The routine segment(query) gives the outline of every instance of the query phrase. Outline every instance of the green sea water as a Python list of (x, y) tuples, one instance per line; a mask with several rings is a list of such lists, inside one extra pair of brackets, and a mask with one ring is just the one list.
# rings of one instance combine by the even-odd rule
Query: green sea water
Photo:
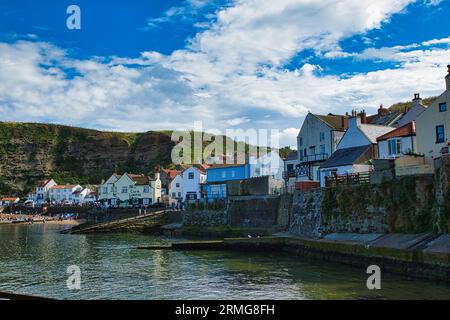
[[(79, 235), (60, 234), (59, 231), (68, 226), (42, 225), (0, 225), (0, 291), (9, 291), (62, 299), (281, 299), (450, 299), (450, 286), (382, 273), (382, 290), (369, 291), (366, 286), (367, 275), (364, 270), (341, 265), (308, 260), (303, 258), (281, 253), (203, 252), (157, 251), (139, 250), (135, 247), (169, 243), (182, 240), (141, 235), (119, 234)], [(68, 290), (66, 282), (68, 276), (67, 267), (75, 264), (81, 269), (81, 289), (76, 291)]]

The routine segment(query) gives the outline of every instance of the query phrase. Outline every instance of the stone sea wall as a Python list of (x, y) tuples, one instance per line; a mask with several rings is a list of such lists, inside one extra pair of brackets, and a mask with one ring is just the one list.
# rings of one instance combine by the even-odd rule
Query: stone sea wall
[(224, 226), (242, 228), (271, 228), (277, 225), (278, 212), (280, 196), (240, 196), (238, 197), (230, 197), (225, 209), (219, 210), (208, 210), (194, 209), (183, 211), (183, 226), (219, 227)]
[(201, 226), (205, 227), (224, 226), (229, 224), (229, 216), (227, 210), (188, 210), (183, 212), (183, 216), (182, 221), (183, 225), (188, 226)]
[(296, 192), (293, 197), (293, 201), (289, 230), (292, 234), (310, 237), (320, 237), (321, 233), (321, 227), (322, 221), (321, 217), (323, 197), (324, 195), (321, 189), (315, 189), (317, 190)]
[[(449, 189), (436, 179), (442, 175), (423, 175), (399, 177), (391, 181), (378, 184), (352, 185), (345, 185), (332, 188), (318, 189), (306, 192), (297, 192), (294, 196), (291, 223), (289, 229), (292, 234), (311, 237), (320, 237), (330, 233), (397, 233), (448, 232), (448, 208), (446, 204)], [(436, 193), (437, 185), (440, 191)]]

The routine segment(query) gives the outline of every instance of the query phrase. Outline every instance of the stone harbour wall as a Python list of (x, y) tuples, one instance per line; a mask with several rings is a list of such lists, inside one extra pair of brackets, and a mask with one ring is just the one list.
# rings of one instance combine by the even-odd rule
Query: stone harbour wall
[(290, 232), (296, 235), (311, 237), (319, 237), (332, 233), (410, 233), (433, 232), (433, 207), (435, 203), (434, 175), (420, 175), (414, 176), (400, 177), (388, 182), (374, 185), (369, 184), (359, 185), (342, 185), (335, 188), (318, 189), (306, 192), (297, 192), (294, 196)]
[(321, 236), (321, 226), (322, 222), (321, 215), (322, 211), (323, 193), (321, 189), (317, 189), (313, 190), (296, 192), (293, 197), (293, 201), (289, 230), (291, 234), (316, 238)]
[(183, 212), (183, 216), (182, 221), (183, 225), (188, 226), (202, 226), (206, 227), (223, 226), (229, 224), (229, 216), (227, 210), (188, 210)]
[(210, 227), (223, 226), (249, 228), (270, 228), (277, 225), (278, 212), (280, 196), (240, 196), (238, 197), (229, 197), (227, 204), (226, 209), (222, 210), (205, 210), (197, 209), (187, 210), (183, 212), (183, 217), (182, 221), (184, 226), (197, 226)]
[(230, 218), (230, 225), (233, 227), (244, 227), (267, 228), (275, 226), (277, 222), (279, 200), (280, 200), (279, 196), (248, 196), (246, 197), (230, 197), (227, 210)]

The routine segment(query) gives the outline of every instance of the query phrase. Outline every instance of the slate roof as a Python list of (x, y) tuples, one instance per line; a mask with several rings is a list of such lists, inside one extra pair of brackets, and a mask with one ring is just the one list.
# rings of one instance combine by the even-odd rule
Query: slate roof
[(369, 160), (370, 160), (372, 152), (372, 145), (367, 145), (365, 146), (361, 146), (342, 149), (336, 150), (327, 161), (322, 164), (320, 168), (327, 168), (343, 166), (356, 164), (360, 164), (364, 163)]
[(368, 124), (377, 125), (388, 126), (392, 125), (396, 122), (403, 116), (403, 112), (392, 112), (385, 115), (378, 115), (378, 114), (371, 116), (367, 117), (367, 120)]
[(343, 127), (342, 118), (346, 116), (339, 115), (335, 115), (331, 114), (327, 115), (318, 115), (314, 114), (314, 116), (315, 116), (327, 124), (331, 127), (338, 130), (345, 130)]
[(286, 159), (286, 161), (290, 161), (297, 160), (298, 156), (298, 152), (297, 151), (293, 151), (290, 153), (289, 154)]
[(377, 125), (366, 124), (362, 124), (358, 127), (370, 141), (372, 143), (377, 143), (377, 138), (393, 130), (394, 129), (393, 127)]
[(238, 167), (246, 166), (247, 164), (243, 163), (245, 164), (217, 164), (209, 166), (208, 170), (223, 168)]

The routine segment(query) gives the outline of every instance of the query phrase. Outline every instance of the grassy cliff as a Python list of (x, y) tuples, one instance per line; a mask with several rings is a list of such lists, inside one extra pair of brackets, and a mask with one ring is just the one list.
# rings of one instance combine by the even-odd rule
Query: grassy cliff
[[(171, 168), (171, 151), (175, 144), (171, 139), (171, 131), (136, 133), (130, 133), (108, 132), (51, 124), (19, 123), (0, 122), (0, 195), (15, 195), (24, 196), (30, 191), (37, 181), (46, 177), (52, 177), (59, 183), (99, 184), (101, 180), (107, 178), (114, 172), (122, 173), (127, 172), (151, 174), (157, 164)], [(209, 143), (203, 142), (204, 147)], [(248, 145), (244, 146), (248, 151)]]

